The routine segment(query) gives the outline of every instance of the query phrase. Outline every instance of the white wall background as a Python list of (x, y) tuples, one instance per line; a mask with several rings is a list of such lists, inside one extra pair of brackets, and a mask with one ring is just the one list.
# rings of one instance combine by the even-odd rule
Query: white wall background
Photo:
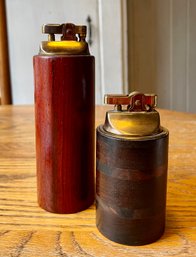
[(159, 107), (181, 111), (196, 112), (196, 24), (196, 0), (128, 0), (128, 17), (129, 39), (129, 80), (131, 90), (136, 90), (146, 92), (154, 92), (158, 94), (158, 103)]
[(93, 44), (90, 48), (91, 54), (95, 56), (96, 60), (96, 103), (102, 103), (104, 93), (123, 93), (127, 88), (127, 75), (122, 67), (126, 64), (126, 56), (124, 52), (126, 41), (124, 38), (127, 36), (122, 32), (121, 24), (124, 17), (122, 10), (125, 10), (126, 0), (71, 0), (73, 1), (65, 0), (6, 0), (7, 8), (8, 30), (11, 72), (11, 76), (13, 99), (13, 104), (29, 104), (33, 103), (34, 94), (33, 75), (32, 57), (38, 53), (39, 45), (41, 41), (47, 40), (47, 36), (41, 34), (41, 25), (47, 23), (60, 23), (71, 22), (77, 24), (86, 24), (87, 15), (90, 15), (92, 20), (92, 36)]

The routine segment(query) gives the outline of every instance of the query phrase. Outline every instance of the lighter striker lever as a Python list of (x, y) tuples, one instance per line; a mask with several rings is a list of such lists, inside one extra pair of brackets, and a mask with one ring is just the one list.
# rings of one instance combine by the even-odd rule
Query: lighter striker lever
[[(36, 148), (37, 176), (37, 181), (38, 201), (40, 206), (46, 210), (57, 213), (74, 213), (88, 208), (94, 202), (94, 120), (95, 116), (94, 87), (94, 57), (90, 55), (88, 45), (85, 40), (86, 34), (86, 26), (77, 26), (70, 23), (64, 24), (47, 24), (42, 26), (42, 32), (48, 34), (48, 41), (41, 42), (39, 55), (34, 56), (35, 99)], [(55, 41), (55, 34), (61, 34), (61, 41)], [(75, 95), (80, 95), (75, 102)]]
[(121, 110), (121, 105), (127, 105), (127, 110), (132, 111), (130, 110), (148, 111), (155, 108), (157, 104), (157, 95), (151, 94), (142, 94), (137, 92), (133, 92), (128, 95), (105, 95), (104, 102), (106, 104), (111, 104), (117, 106), (118, 110)]
[[(159, 114), (155, 109), (157, 102), (157, 96), (135, 92), (128, 95), (105, 95), (105, 103), (115, 105), (114, 109), (106, 113), (105, 123), (97, 128), (97, 150), (96, 157), (97, 161), (96, 188), (96, 221), (99, 231), (108, 238), (118, 243), (130, 245), (141, 245), (151, 243), (157, 240), (163, 233), (165, 225), (166, 192), (167, 178), (168, 148), (168, 130), (160, 126), (160, 119)], [(125, 105), (124, 109), (121, 105)]]

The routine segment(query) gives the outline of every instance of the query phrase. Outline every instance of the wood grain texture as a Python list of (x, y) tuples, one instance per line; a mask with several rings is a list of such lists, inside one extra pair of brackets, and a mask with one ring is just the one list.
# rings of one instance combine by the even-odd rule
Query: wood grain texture
[[(196, 190), (195, 184), (196, 184), (195, 172), (196, 162), (196, 115), (167, 111), (160, 111), (162, 120), (162, 125), (168, 128), (170, 132), (168, 183), (167, 208), (167, 219), (166, 230), (163, 236), (155, 243), (146, 246), (132, 247), (125, 246), (109, 241), (98, 232), (95, 225), (95, 207), (93, 206), (86, 210), (76, 214), (62, 215), (49, 213), (38, 207), (36, 193), (34, 127), (34, 111), (33, 107), (21, 106), (1, 106), (0, 109), (0, 257), (18, 256), (22, 257), (61, 256), (97, 256), (104, 257), (120, 256), (141, 257), (145, 256), (154, 257), (165, 256), (174, 257), (191, 257), (196, 256), (196, 202), (195, 198)], [(97, 108), (96, 125), (103, 123), (106, 107), (101, 106)]]
[(94, 60), (94, 56), (46, 56), (36, 55), (34, 59), (35, 91), (35, 114), (36, 136), (36, 152), (37, 174), (38, 198), (39, 205), (46, 210), (55, 213), (74, 213), (88, 208), (94, 201), (94, 139), (95, 115)]
[(135, 138), (135, 140), (127, 139), (111, 136), (111, 134), (104, 131), (103, 126), (97, 127), (96, 156), (96, 220), (97, 228), (108, 238), (115, 242), (130, 245), (143, 245), (151, 243), (159, 239), (164, 232), (165, 224), (166, 195), (167, 185), (168, 149), (168, 131), (162, 131), (157, 138), (139, 140)]

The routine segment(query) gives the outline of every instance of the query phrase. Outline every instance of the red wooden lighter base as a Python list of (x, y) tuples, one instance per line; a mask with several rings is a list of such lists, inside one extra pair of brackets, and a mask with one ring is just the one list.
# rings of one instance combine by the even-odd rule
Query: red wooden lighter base
[(74, 213), (88, 208), (94, 202), (94, 121), (95, 117), (94, 88), (94, 56), (65, 56), (61, 55), (57, 56), (48, 56), (36, 55), (34, 59), (35, 91), (35, 111), (36, 133), (36, 148), (37, 170), (38, 201), (40, 206), (48, 211), (58, 213)]

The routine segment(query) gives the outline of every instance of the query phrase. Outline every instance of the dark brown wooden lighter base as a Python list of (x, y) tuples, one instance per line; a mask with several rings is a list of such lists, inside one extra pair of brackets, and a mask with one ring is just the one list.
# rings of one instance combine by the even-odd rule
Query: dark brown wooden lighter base
[(129, 245), (142, 245), (154, 242), (161, 237), (164, 231), (165, 225), (166, 193), (167, 181), (168, 147), (168, 131), (164, 130), (160, 136), (138, 140), (124, 139), (113, 136), (109, 133), (104, 131), (102, 126), (97, 128), (97, 174), (96, 178), (97, 182), (96, 189), (96, 220), (97, 226), (100, 232), (109, 239), (118, 243)]

